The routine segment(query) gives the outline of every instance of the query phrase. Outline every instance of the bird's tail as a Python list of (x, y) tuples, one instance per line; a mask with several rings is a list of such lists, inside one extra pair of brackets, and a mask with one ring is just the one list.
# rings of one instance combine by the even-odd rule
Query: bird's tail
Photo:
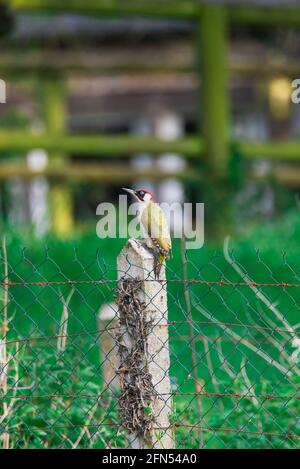
[(167, 258), (164, 254), (160, 253), (159, 254), (159, 262), (162, 264)]

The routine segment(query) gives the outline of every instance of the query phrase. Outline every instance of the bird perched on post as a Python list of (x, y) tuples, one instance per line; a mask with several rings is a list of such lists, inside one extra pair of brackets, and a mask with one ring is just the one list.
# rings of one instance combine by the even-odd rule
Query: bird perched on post
[(171, 250), (171, 240), (169, 228), (165, 214), (156, 201), (151, 192), (145, 189), (131, 190), (133, 189), (122, 188), (131, 195), (139, 202), (139, 216), (140, 222), (144, 230), (146, 238), (150, 241), (150, 246), (155, 258), (154, 261), (154, 270), (155, 278), (159, 277), (160, 272), (163, 262), (169, 257)]

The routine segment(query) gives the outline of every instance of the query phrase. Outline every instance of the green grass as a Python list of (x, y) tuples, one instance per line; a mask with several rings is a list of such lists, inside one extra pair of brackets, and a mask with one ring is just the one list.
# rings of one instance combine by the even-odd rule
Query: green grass
[[(66, 352), (57, 352), (57, 338), (40, 341), (20, 342), (18, 353), (14, 343), (8, 344), (8, 353), (18, 356), (20, 389), (17, 394), (36, 396), (40, 395), (59, 394), (65, 396), (60, 398), (17, 400), (11, 416), (4, 422), (11, 430), (11, 445), (15, 447), (70, 447), (77, 440), (90, 412), (94, 410), (89, 431), (80, 440), (78, 447), (126, 446), (125, 433), (112, 426), (92, 427), (103, 421), (110, 424), (119, 423), (117, 401), (104, 393), (94, 409), (95, 398), (91, 397), (103, 389), (102, 365), (99, 358), (99, 338), (97, 334), (97, 315), (101, 305), (114, 300), (116, 283), (112, 282), (105, 285), (85, 284), (76, 285), (69, 305), (68, 334), (87, 334), (68, 337)], [(292, 343), (293, 335), (283, 336), (278, 332), (242, 327), (221, 328), (218, 324), (196, 324), (192, 326), (197, 362), (197, 374), (205, 392), (246, 394), (250, 390), (252, 394), (271, 394), (294, 396), (299, 386), (299, 377), (294, 366), (288, 375), (273, 365), (290, 369), (292, 365), (290, 358), (295, 350)], [(196, 396), (174, 396), (171, 420), (175, 425), (176, 447), (197, 447), (202, 437), (207, 448), (259, 448), (263, 447), (294, 448), (299, 446), (296, 438), (262, 435), (254, 433), (299, 434), (299, 399), (279, 399), (219, 397), (210, 396), (201, 398), (201, 415), (197, 414)], [(40, 282), (49, 281), (116, 279), (116, 258), (124, 244), (124, 240), (99, 240), (93, 232), (63, 242), (50, 237), (40, 242), (29, 235), (25, 236), (7, 230), (7, 245), (10, 281)], [(253, 281), (265, 283), (289, 282), (300, 283), (300, 222), (298, 212), (289, 214), (274, 225), (265, 225), (252, 231), (247, 237), (231, 243), (234, 259)], [(72, 289), (70, 285), (31, 286), (11, 286), (8, 311), (11, 318), (7, 340), (59, 334), (62, 311), (62, 298), (66, 298)], [(188, 288), (191, 299), (193, 321), (207, 321), (205, 313), (213, 316), (214, 321), (238, 324), (268, 325), (268, 319), (272, 319), (273, 327), (284, 328), (283, 324), (249, 287), (189, 284)], [(171, 363), (170, 373), (173, 390), (179, 393), (193, 393), (195, 389), (190, 331), (188, 324), (176, 324), (169, 327)], [(240, 282), (245, 281), (224, 258), (222, 247), (206, 243), (204, 249), (188, 252), (188, 277), (202, 280)], [(300, 288), (285, 288), (265, 287), (260, 290), (293, 327), (299, 322)], [(187, 317), (183, 287), (182, 283), (169, 283), (168, 288), (169, 321), (185, 321)], [(173, 256), (168, 263), (168, 279), (182, 278), (180, 243), (174, 242)], [(274, 363), (269, 363), (231, 334), (231, 330), (269, 356)], [(0, 268), (3, 273), (3, 255), (1, 251)], [(13, 381), (13, 358), (9, 370)], [(223, 427), (236, 432), (222, 431)], [(209, 348), (209, 357), (206, 352), (206, 344)], [(228, 374), (228, 366), (234, 378)], [(203, 429), (191, 427), (202, 425)], [(219, 347), (221, 342), (222, 356)]]

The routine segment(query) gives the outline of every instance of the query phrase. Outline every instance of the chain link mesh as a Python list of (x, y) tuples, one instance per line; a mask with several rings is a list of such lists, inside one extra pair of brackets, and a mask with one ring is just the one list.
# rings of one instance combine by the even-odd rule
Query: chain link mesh
[[(223, 252), (190, 251), (168, 263), (166, 280), (160, 283), (168, 290), (168, 316), (171, 392), (164, 400), (170, 410), (170, 426), (175, 437), (175, 448), (295, 448), (299, 446), (300, 433), (299, 412), (299, 392), (300, 356), (299, 319), (300, 272), (295, 259), (283, 254), (280, 261), (267, 259), (259, 252), (241, 256), (225, 247)], [(0, 364), (0, 419), (1, 445), (5, 448), (125, 448), (130, 444), (120, 408), (122, 393), (119, 383), (121, 364), (118, 349), (119, 323), (118, 288), (116, 264), (107, 266), (100, 251), (82, 255), (76, 249), (65, 252), (63, 262), (48, 249), (38, 255), (24, 250), (11, 256), (2, 248), (0, 257), (1, 277), (0, 291), (1, 321)], [(149, 400), (152, 387), (148, 386), (146, 396)], [(147, 423), (146, 408), (143, 417)], [(147, 298), (150, 305), (154, 298)]]

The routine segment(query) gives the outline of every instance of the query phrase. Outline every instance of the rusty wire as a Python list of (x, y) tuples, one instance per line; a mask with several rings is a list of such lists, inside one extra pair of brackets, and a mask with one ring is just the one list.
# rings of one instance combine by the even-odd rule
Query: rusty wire
[[(262, 326), (246, 324), (240, 324), (227, 322), (209, 321), (170, 321), (166, 324), (160, 325), (160, 327), (164, 327), (182, 325), (221, 325), (229, 327), (242, 327), (252, 329), (262, 330), (274, 332), (285, 332), (294, 335), (299, 335), (300, 331), (293, 330), (281, 328), (274, 328)], [(7, 345), (22, 342), (46, 340), (52, 339), (63, 338), (63, 337), (68, 338), (87, 336), (94, 334), (99, 334), (99, 330), (86, 331), (86, 332), (66, 334), (57, 334), (49, 335), (35, 336), (17, 339), (10, 340), (6, 340), (4, 343)], [(108, 326), (102, 330), (111, 331), (118, 329), (118, 326)], [(176, 337), (181, 337), (180, 335), (176, 335)], [(184, 338), (186, 337), (182, 336)]]
[[(140, 302), (139, 289), (143, 288), (140, 281), (130, 280), (119, 282), (108, 277), (108, 272), (104, 269), (96, 280), (91, 270), (94, 260), (83, 263), (77, 256), (76, 261), (86, 278), (69, 280), (63, 267), (47, 257), (57, 271), (58, 281), (54, 276), (49, 280), (40, 274), (40, 281), (23, 281), (18, 265), (9, 265), (9, 281), (0, 282), (9, 292), (8, 308), (10, 321), (0, 347), (7, 347), (7, 360), (5, 366), (0, 367), (0, 410), (3, 402), (18, 415), (27, 404), (35, 416), (11, 426), (9, 418), (0, 419), (0, 426), (5, 434), (20, 434), (14, 445), (33, 445), (33, 435), (54, 447), (69, 447), (67, 441), (73, 438), (75, 447), (93, 447), (96, 441), (105, 447), (128, 446), (126, 434), (137, 434), (146, 440), (151, 428), (155, 428), (151, 412), (147, 412), (157, 395), (147, 368), (146, 351), (147, 336), (156, 325), (145, 319), (142, 311), (152, 303), (152, 297)], [(215, 445), (231, 447), (231, 440), (225, 439), (226, 434), (232, 434), (240, 446), (248, 447), (247, 435), (258, 443), (263, 436), (269, 439), (269, 447), (296, 447), (295, 441), (299, 439), (295, 410), (300, 400), (298, 381), (297, 350), (300, 331), (297, 324), (288, 321), (291, 310), (298, 308), (297, 282), (277, 282), (271, 270), (266, 282), (244, 281), (233, 282), (214, 265), (215, 259), (210, 259), (216, 279), (206, 280), (195, 267), (195, 277), (183, 279), (169, 268), (167, 280), (158, 280), (163, 286), (169, 285), (169, 320), (158, 327), (169, 327), (171, 362), (170, 374), (174, 381), (170, 393), (159, 395), (168, 401), (173, 399), (176, 411), (172, 418), (171, 427), (178, 447), (197, 446), (198, 430), (211, 436), (203, 436), (203, 447), (210, 447), (212, 437)], [(99, 305), (117, 299), (116, 318), (100, 329), (94, 325), (97, 312), (92, 301), (93, 295), (97, 295)], [(54, 303), (61, 306), (65, 300), (59, 286), (75, 289), (76, 297), (65, 316), (57, 314)], [(269, 302), (263, 314), (251, 300), (252, 288), (258, 288)], [(176, 284), (189, 284), (191, 300), (190, 314), (186, 313), (181, 291), (174, 289)], [(1, 372), (12, 373), (17, 364), (20, 370), (10, 380), (4, 393), (1, 385)], [(114, 387), (112, 377), (105, 377), (105, 367), (114, 368), (121, 383), (121, 390)], [(279, 298), (288, 304), (282, 313), (283, 321), (273, 315)], [(264, 382), (265, 374), (275, 365), (274, 379), (268, 382), (268, 388), (264, 389), (257, 376)], [(95, 355), (104, 343), (104, 334), (112, 345), (96, 360)], [(82, 372), (91, 366), (91, 374), (79, 382), (77, 376), (79, 368)], [(239, 310), (235, 310), (230, 303), (233, 294), (240, 296)], [(24, 259), (36, 274), (43, 264), (34, 265), (28, 258)], [(79, 408), (85, 409), (83, 421), (74, 417)], [(269, 363), (256, 353), (267, 354), (274, 347)], [(124, 338), (128, 330), (132, 348), (128, 351)], [(79, 317), (73, 315), (79, 305), (86, 314)], [(212, 297), (216, 306), (208, 310), (206, 301)], [(201, 399), (201, 416), (197, 415), (196, 399)], [(54, 417), (49, 420), (45, 417), (48, 408), (52, 409)], [(199, 377), (197, 389), (193, 381), (196, 367)], [(190, 359), (192, 339), (194, 344), (194, 361)], [(243, 307), (250, 309), (248, 314), (240, 317)], [(36, 432), (51, 432), (52, 437), (42, 436)], [(205, 349), (201, 343), (202, 337), (208, 341)], [(122, 361), (116, 366), (116, 352)], [(234, 364), (237, 356), (240, 360), (239, 368)], [(31, 315), (31, 309), (38, 311), (39, 315)], [(71, 355), (67, 355), (67, 351), (62, 346), (71, 349)], [(79, 434), (73, 435), (71, 429), (78, 430)], [(285, 424), (279, 416), (285, 414)], [(105, 433), (104, 428), (115, 430)], [(39, 372), (44, 366), (46, 373)], [(146, 277), (145, 282), (154, 281)], [(116, 271), (109, 273), (115, 277)], [(64, 321), (68, 324), (64, 331)]]
[[(289, 283), (285, 282), (275, 283), (246, 282), (232, 282), (223, 280), (209, 281), (197, 279), (179, 279), (157, 279), (154, 281), (161, 283), (180, 283), (195, 284), (211, 286), (243, 287), (267, 287), (290, 288), (300, 288), (300, 283)], [(0, 282), (0, 286), (4, 287), (33, 286), (39, 286), (43, 287), (48, 286), (73, 285), (99, 285), (117, 283), (116, 279), (94, 279), (90, 280), (76, 280), (54, 281), (40, 281), (34, 282), (30, 281), (14, 282)], [(145, 279), (144, 282), (153, 282), (153, 279)]]

